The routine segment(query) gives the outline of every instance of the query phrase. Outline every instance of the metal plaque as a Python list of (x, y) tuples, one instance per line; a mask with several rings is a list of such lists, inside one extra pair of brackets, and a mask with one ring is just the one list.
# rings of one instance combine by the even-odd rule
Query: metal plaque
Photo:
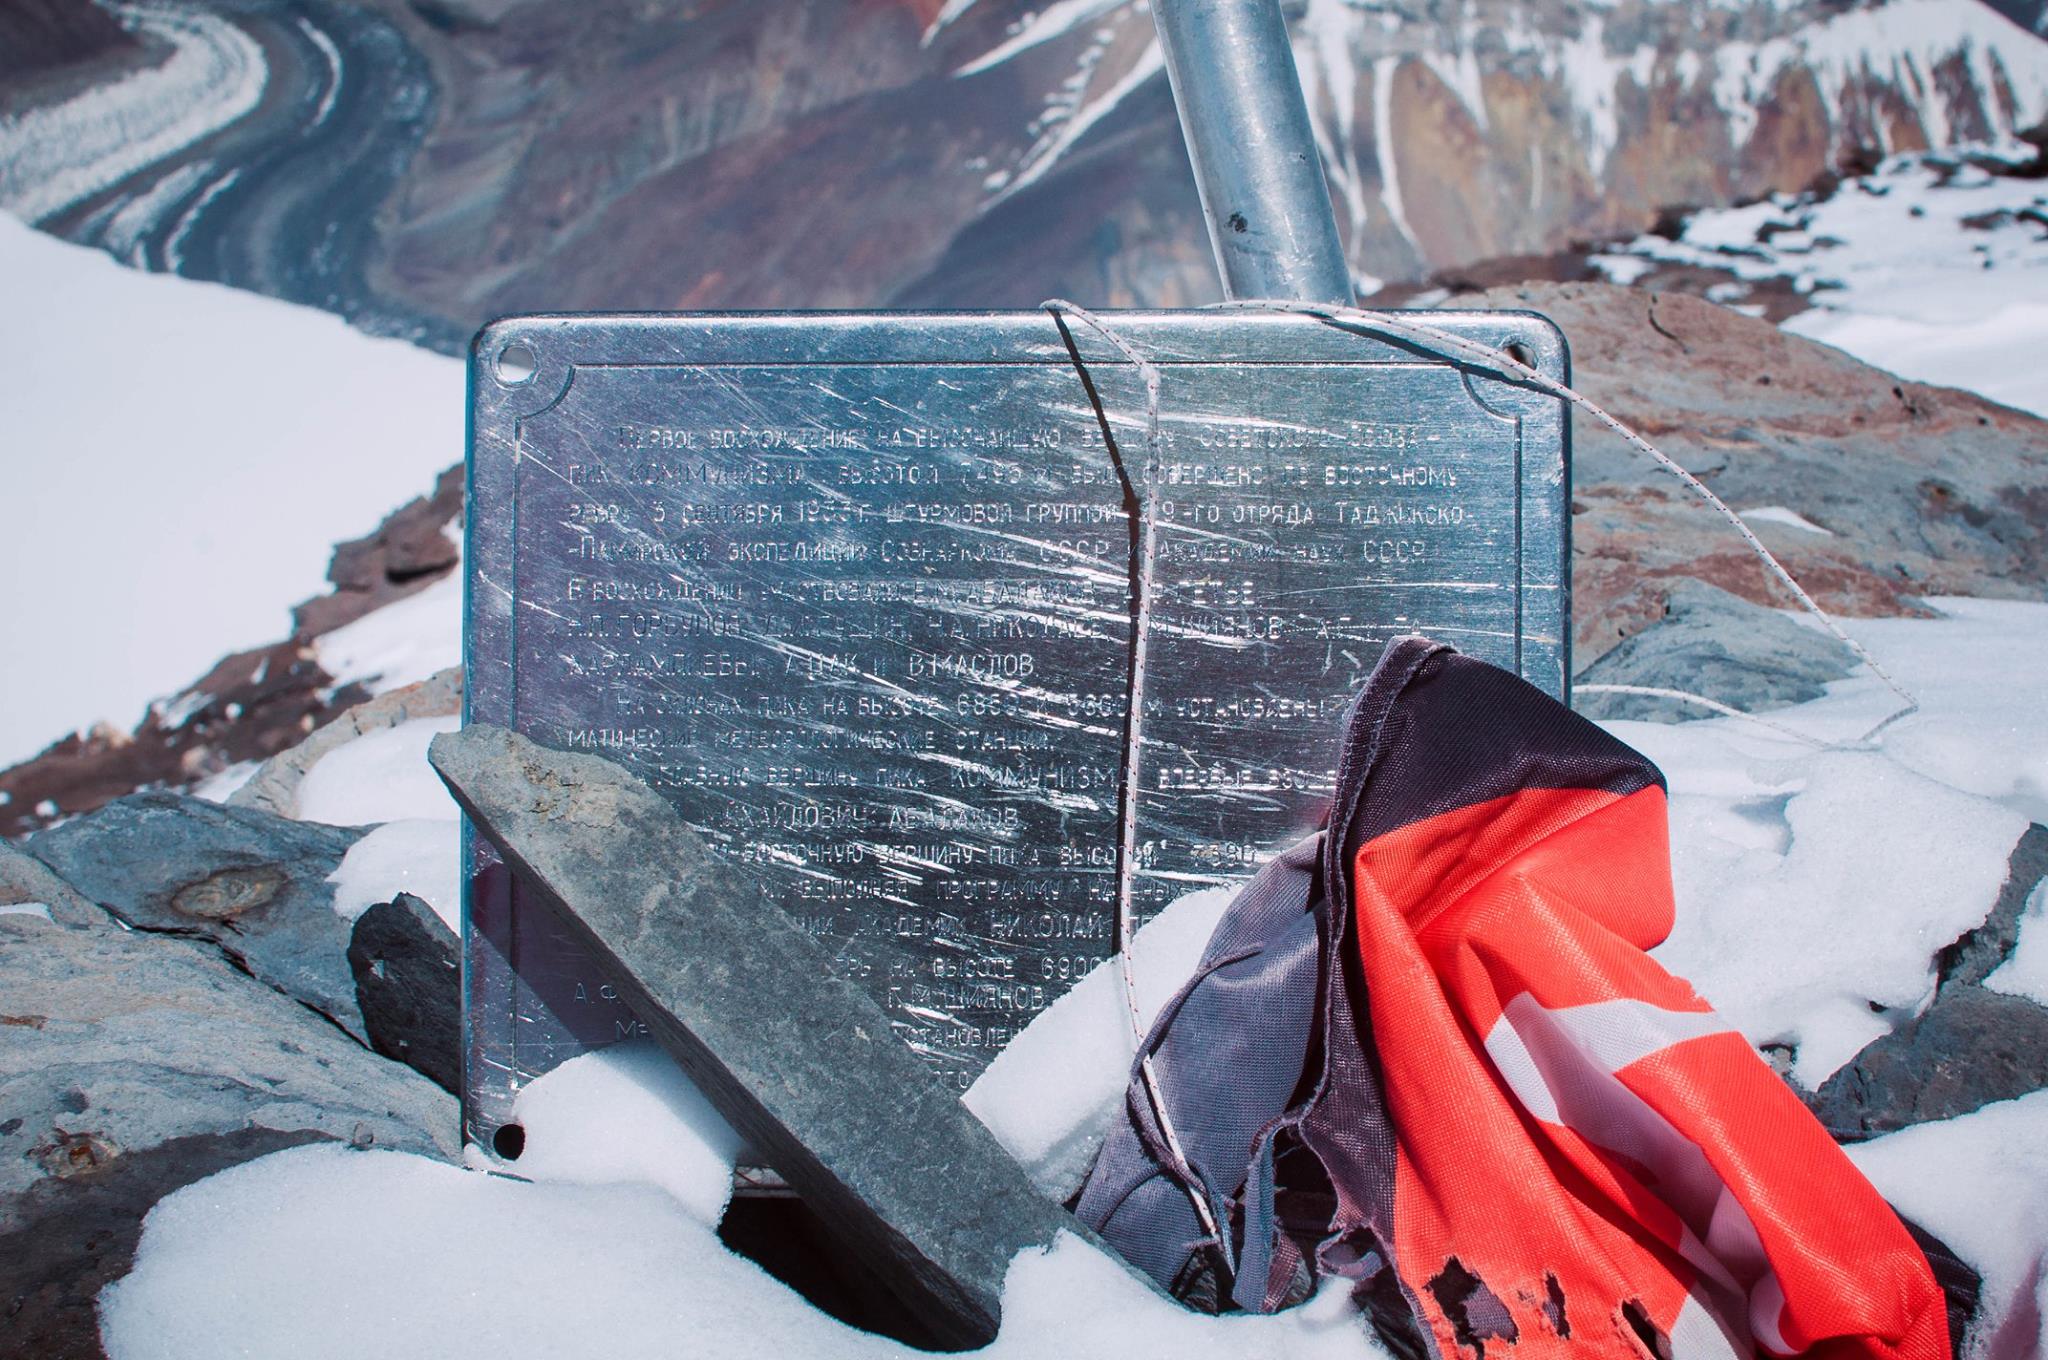
[[(1134, 903), (1141, 919), (1190, 889), (1237, 880), (1318, 822), (1331, 785), (1337, 716), (1391, 636), (1424, 631), (1562, 695), (1567, 671), (1568, 420), (1559, 400), (1406, 343), (1296, 315), (1111, 312), (1104, 320), (1160, 373), (1157, 439), (1138, 368), (1087, 325), (1032, 313), (516, 317), (488, 328), (474, 350), (468, 518), (467, 717), (619, 761), (673, 797), (684, 816), (832, 950), (948, 1082), (964, 1088), (1013, 1034), (1113, 949), (1130, 695), (1136, 691)], [(488, 1145), (520, 1084), (579, 1052), (640, 1031), (601, 975), (520, 896), (486, 846), (471, 838), (466, 952), (468, 1134)], [(1565, 378), (1565, 344), (1549, 322), (1527, 313), (1403, 313), (1519, 355), (1550, 377)]]

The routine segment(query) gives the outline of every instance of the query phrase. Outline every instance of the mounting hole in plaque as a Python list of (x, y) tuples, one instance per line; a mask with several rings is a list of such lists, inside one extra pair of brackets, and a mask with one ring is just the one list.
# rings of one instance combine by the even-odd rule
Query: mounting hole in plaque
[(535, 375), (538, 365), (537, 356), (532, 347), (522, 342), (514, 341), (500, 350), (495, 363), (495, 374), (500, 383), (509, 387), (521, 386), (530, 382)]
[(1534, 367), (1536, 363), (1533, 351), (1521, 341), (1512, 340), (1501, 346), (1502, 351), (1515, 361), (1527, 367)]
[(522, 1125), (509, 1123), (499, 1127), (493, 1135), (491, 1141), (494, 1152), (504, 1161), (516, 1161), (524, 1153), (525, 1133)]

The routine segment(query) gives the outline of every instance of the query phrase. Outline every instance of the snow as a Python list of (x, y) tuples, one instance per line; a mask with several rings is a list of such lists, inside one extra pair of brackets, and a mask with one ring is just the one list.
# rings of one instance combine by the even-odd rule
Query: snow
[(1939, 1237), (1983, 1275), (1983, 1327), (1972, 1353), (1985, 1360), (2039, 1355), (2043, 1337), (2043, 1318), (2048, 1316), (2048, 1090), (1989, 1106), (1960, 1118), (1916, 1126), (1848, 1149), (1849, 1155), (1898, 1210)]
[(665, 1191), (701, 1223), (714, 1227), (724, 1211), (743, 1141), (656, 1044), (637, 1039), (574, 1058), (522, 1089), (515, 1100), (514, 1119), (525, 1132), (525, 1147), (514, 1167), (519, 1175), (535, 1181), (576, 1184), (646, 1183)]
[(52, 216), (240, 119), (259, 104), (268, 78), (259, 44), (229, 19), (200, 10), (151, 4), (110, 4), (106, 7), (128, 28), (170, 46), (168, 59), (112, 82), (97, 85), (65, 100), (0, 119), (0, 207), (32, 222)]
[(1792, 1046), (1796, 1080), (1815, 1088), (1865, 1044), (1925, 1005), (1933, 993), (1935, 952), (1986, 917), (2004, 881), (2010, 852), (2030, 820), (2048, 818), (2048, 605), (1940, 598), (1941, 619), (1850, 620), (1848, 628), (1920, 701), (1921, 711), (1890, 726), (1870, 748), (1855, 749), (1856, 739), (1897, 707), (1897, 700), (1867, 673), (1830, 685), (1826, 697), (1770, 714), (1771, 723), (1836, 748), (1823, 749), (1771, 728), (1737, 719), (1603, 725), (1659, 763), (1669, 780), (1678, 922), (1656, 957), (1695, 987), (1755, 1043)]
[(24, 903), (0, 904), (0, 916), (22, 915), (36, 917), (46, 922), (53, 922), (50, 908), (47, 904), (39, 902), (22, 902)]
[[(132, 1272), (101, 1296), (102, 1343), (112, 1360), (212, 1360), (225, 1355), (289, 1355), (302, 1360), (515, 1360), (519, 1357), (602, 1355), (615, 1359), (769, 1355), (785, 1360), (915, 1360), (927, 1354), (839, 1324), (720, 1243), (702, 1207), (645, 1184), (646, 1159), (560, 1149), (576, 1172), (533, 1182), (452, 1167), (415, 1156), (328, 1146), (303, 1147), (259, 1159), (182, 1189), (150, 1210)], [(1378, 1355), (1340, 1286), (1279, 1317), (1203, 1318), (1172, 1303), (1080, 1238), (1063, 1235), (1050, 1250), (1020, 1253), (1006, 1280), (1001, 1337), (979, 1354), (989, 1360), (1113, 1360), (1169, 1355), (1185, 1360), (1356, 1360)], [(687, 1146), (703, 1133), (657, 1098), (640, 1104), (646, 1146)], [(546, 1130), (529, 1127), (527, 1158), (539, 1154)]]
[(68, 732), (105, 720), (131, 727), (150, 703), (254, 640), (286, 636), (291, 605), (323, 591), (332, 544), (371, 530), (393, 507), (422, 493), (463, 450), (463, 375), (459, 362), (354, 331), (336, 317), (217, 286), (125, 269), (99, 252), (58, 242), (0, 214), (0, 289), (11, 321), (0, 332), (7, 426), (0, 462), (12, 494), (6, 532), (0, 538), (0, 638), (62, 640), (61, 665), (42, 646), (0, 646), (0, 767), (26, 757)]
[[(997, 1057), (962, 1098), (1049, 1195), (1063, 1199), (1082, 1184), (1112, 1115), (1125, 1097), (1135, 1047), (1120, 967), (1108, 962), (1093, 969), (1064, 996), (1040, 1014)], [(1183, 896), (1136, 932), (1132, 960), (1141, 1024), (1146, 1028), (1193, 970), (1234, 892), (1232, 888), (1211, 888)]]
[(327, 753), (306, 772), (295, 797), (294, 814), (302, 819), (346, 826), (378, 824), (350, 848), (329, 882), (335, 886), (333, 909), (351, 922), (371, 905), (391, 900), (398, 892), (408, 892), (426, 901), (453, 930), (461, 932), (461, 864), (458, 808), (427, 761), (427, 747), (435, 735), (459, 729), (461, 719), (451, 716), (417, 719), (366, 734)]
[[(954, 74), (960, 77), (976, 74), (1007, 61), (1021, 53), (1066, 35), (1106, 14), (1125, 7), (1127, 0), (1054, 0), (1041, 9), (1028, 11), (1012, 25), (1004, 41), (990, 51), (960, 67)], [(951, 14), (943, 14), (933, 27), (934, 33), (966, 6), (955, 8)]]
[[(1888, 1014), (1912, 1014), (1932, 996), (1935, 953), (1986, 917), (2004, 880), (2007, 856), (2027, 824), (2022, 815), (1913, 773), (1880, 752), (1768, 753), (1760, 742), (1732, 733), (1692, 734), (1678, 744), (1633, 730), (1660, 724), (1616, 724), (1612, 728), (1664, 765), (1671, 784), (1675, 883), (1681, 904), (1675, 931), (1656, 955), (1666, 967), (1688, 979), (1755, 1043), (1785, 1043), (1795, 1047), (1794, 1078), (1813, 1089), (1890, 1026)], [(1691, 745), (1690, 758), (1671, 761), (1657, 746)]]
[(1759, 522), (1775, 523), (1810, 533), (1825, 536), (1833, 536), (1833, 532), (1814, 523), (1788, 507), (1774, 505), (1743, 509), (1738, 512), (1745, 521), (1753, 525)]
[(252, 778), (260, 768), (260, 761), (246, 760), (235, 764), (203, 780), (190, 790), (193, 796), (216, 803), (226, 803), (232, 795)]
[(2019, 936), (2013, 952), (2006, 961), (1986, 979), (1985, 985), (1994, 990), (2027, 997), (2039, 1004), (2048, 1007), (2048, 881), (2044, 881), (2031, 894), (2021, 918)]
[(424, 900), (458, 936), (462, 931), (461, 846), (458, 822), (409, 818), (380, 824), (351, 846), (328, 882), (334, 886), (333, 909), (351, 923), (372, 905), (390, 901), (402, 891)]
[[(1678, 242), (1648, 236), (1596, 261), (1615, 282), (1634, 282), (1652, 262), (1706, 265), (1750, 281), (1784, 278), (1813, 305), (1784, 323), (1784, 329), (1830, 344), (1906, 378), (1970, 389), (2002, 403), (2048, 415), (2048, 367), (2034, 358), (2048, 348), (2048, 181), (1991, 173), (1955, 153), (1899, 155), (1819, 201), (1808, 195), (1780, 195), (1742, 208), (1702, 211), (1689, 219)], [(1994, 163), (2030, 157), (2031, 147), (1972, 148), (1970, 155)]]
[(457, 807), (427, 762), (427, 749), (434, 735), (459, 729), (460, 718), (449, 716), (416, 719), (360, 736), (328, 752), (307, 770), (297, 791), (294, 812), (301, 819), (343, 826), (364, 825), (410, 818), (451, 821), (460, 816)]
[(464, 583), (458, 570), (420, 591), (317, 639), (316, 654), (320, 665), (341, 685), (360, 681), (375, 695), (425, 680), (442, 670), (461, 664), (461, 628)]

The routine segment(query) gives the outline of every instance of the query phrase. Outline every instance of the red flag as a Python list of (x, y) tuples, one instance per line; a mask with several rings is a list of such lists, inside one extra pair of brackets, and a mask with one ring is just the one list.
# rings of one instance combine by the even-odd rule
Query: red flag
[(1227, 910), (1195, 975), (1146, 1036), (1167, 1120), (1134, 1070), (1125, 1123), (1112, 1130), (1076, 1210), (1123, 1254), (1184, 1300), (1271, 1312), (1303, 1297), (1320, 1277), (1348, 1276), (1384, 1341), (1407, 1360), (1510, 1360), (1515, 1354), (1694, 1360), (1765, 1355), (1950, 1360), (1948, 1305), (1921, 1246), (1784, 1083), (1699, 995), (1648, 957), (1674, 920), (1663, 777), (1645, 757), (1513, 675), (1412, 637), (1393, 643), (1346, 716), (1327, 828), (1268, 864)]
[(1652, 763), (1513, 677), (1447, 651), (1432, 651), (1386, 709), (1348, 855), (1358, 955), (1396, 1151), (1390, 1256), (1441, 1352), (1646, 1354), (1689, 1359), (1750, 1353), (1947, 1360), (1949, 1345), (1943, 1295), (1900, 1220), (1742, 1036), (1645, 953), (1668, 936), (1673, 915), (1664, 783)]

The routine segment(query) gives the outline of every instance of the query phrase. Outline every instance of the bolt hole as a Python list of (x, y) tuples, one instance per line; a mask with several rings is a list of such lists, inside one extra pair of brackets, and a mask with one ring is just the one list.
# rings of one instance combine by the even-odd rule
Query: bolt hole
[(523, 1153), (526, 1137), (523, 1127), (515, 1123), (509, 1123), (498, 1128), (493, 1135), (492, 1142), (493, 1149), (500, 1158), (507, 1161), (516, 1161)]
[(1504, 352), (1511, 358), (1524, 366), (1533, 368), (1535, 364), (1535, 356), (1528, 346), (1519, 341), (1511, 341), (1502, 347)]
[(514, 342), (501, 349), (496, 362), (496, 375), (501, 384), (508, 386), (518, 386), (531, 381), (537, 369), (537, 356), (530, 346), (522, 342)]

